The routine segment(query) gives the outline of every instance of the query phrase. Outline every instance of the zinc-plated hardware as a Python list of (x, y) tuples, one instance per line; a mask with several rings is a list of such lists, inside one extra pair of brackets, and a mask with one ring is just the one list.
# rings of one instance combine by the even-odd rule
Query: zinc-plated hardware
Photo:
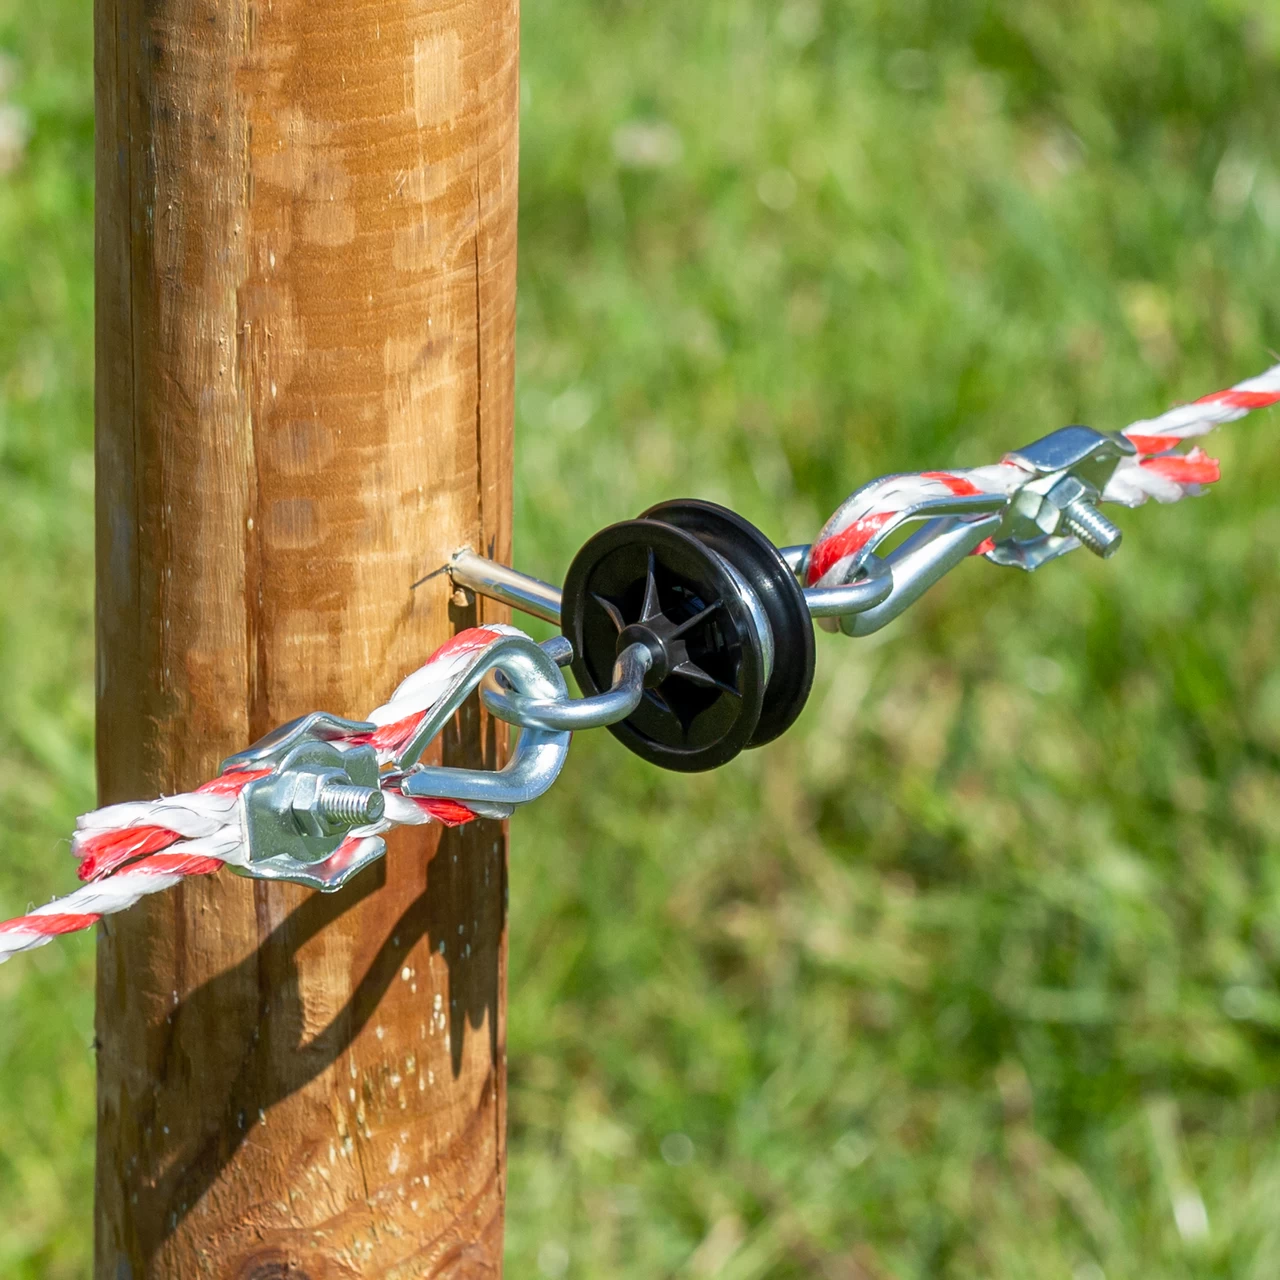
[(867, 554), (860, 567), (864, 577), (850, 584), (831, 587), (807, 587), (803, 592), (810, 616), (819, 619), (836, 618), (863, 613), (880, 605), (887, 600), (895, 588), (893, 575), (886, 561), (873, 554)]
[[(374, 748), (363, 744), (340, 751), (329, 740), (307, 737), (300, 727), (309, 717), (286, 727), (275, 746), (259, 743), (233, 760), (252, 754), (255, 767), (272, 764), (274, 772), (247, 785), (242, 792), (250, 863), (236, 871), (255, 878), (290, 880), (328, 891), (339, 887), (386, 850), (378, 837), (365, 842), (360, 855), (335, 866), (332, 860), (348, 834), (356, 828), (378, 822), (385, 811), (385, 800), (379, 787), (379, 768)], [(338, 719), (318, 714), (311, 727), (331, 731)], [(363, 728), (358, 722), (347, 722), (358, 732)]]
[(1101, 492), (1121, 458), (1135, 455), (1136, 447), (1121, 433), (1104, 433), (1083, 425), (1070, 425), (1053, 431), (1042, 438), (1006, 455), (1006, 460), (1040, 476), (1069, 472)]
[(572, 643), (564, 635), (555, 635), (541, 642), (539, 647), (560, 667), (566, 667), (572, 663), (574, 656)]
[(479, 555), (467, 546), (455, 552), (446, 567), (455, 586), (468, 588), (482, 595), (507, 604), (513, 608), (557, 625), (561, 616), (561, 593), (558, 588)]
[[(836, 618), (870, 609), (886, 600), (893, 589), (893, 579), (884, 561), (873, 553), (867, 553), (860, 566), (863, 576), (854, 582), (834, 587), (804, 587), (803, 592), (810, 616), (816, 619)], [(803, 581), (812, 544), (798, 544), (780, 548), (780, 554), (796, 576)]]
[(422, 751), (450, 720), (470, 694), (490, 672), (499, 670), (517, 695), (540, 701), (562, 702), (568, 699), (566, 683), (554, 660), (542, 648), (523, 635), (504, 636), (492, 643), (468, 674), (424, 720), (415, 737), (398, 759), (403, 772), (398, 784), (403, 795), (421, 798), (446, 798), (498, 805), (521, 805), (539, 797), (554, 781), (564, 764), (570, 740), (570, 733), (533, 727), (522, 729), (509, 762), (500, 770), (478, 770), (417, 764)]
[(994, 512), (986, 515), (968, 518), (950, 516), (928, 521), (921, 528), (886, 557), (885, 562), (891, 575), (892, 589), (887, 598), (877, 606), (841, 619), (840, 628), (846, 635), (863, 636), (874, 633), (893, 620), (988, 538), (1001, 526), (1001, 513)]
[(385, 815), (385, 800), (379, 788), (352, 785), (321, 773), (308, 773), (299, 778), (292, 804), (295, 820), (309, 835), (324, 836), (345, 832), (353, 827), (377, 823)]
[[(1004, 494), (979, 492), (971, 494), (945, 494), (922, 499), (892, 512), (859, 552), (858, 563), (863, 562), (881, 545), (905, 524), (919, 520), (931, 521), (946, 516), (963, 517), (980, 516), (1005, 510), (1009, 501)], [(885, 476), (872, 481), (856, 490), (841, 506), (841, 511), (861, 505), (865, 500), (862, 496), (868, 489), (877, 489), (895, 476)], [(807, 560), (807, 551), (800, 561), (800, 570)], [(794, 553), (797, 548), (788, 548), (787, 552)]]
[(351, 720), (317, 711), (296, 718), (277, 727), (246, 748), (224, 759), (220, 771), (226, 773), (248, 770), (276, 763), (284, 758), (292, 747), (304, 741), (332, 741), (372, 732), (377, 728), (372, 722)]
[(611, 688), (604, 693), (579, 699), (539, 700), (504, 691), (489, 682), (481, 687), (481, 698), (488, 710), (500, 719), (526, 727), (569, 731), (604, 726), (624, 720), (636, 710), (644, 694), (644, 678), (653, 663), (651, 651), (644, 644), (633, 644), (623, 650), (613, 667)]
[(1108, 558), (1118, 550), (1123, 536), (1122, 530), (1100, 512), (1095, 504), (1098, 498), (1097, 491), (1072, 474), (1061, 479), (1045, 496), (1047, 503), (1057, 507), (1061, 513), (1061, 528), (1073, 535), (1089, 550), (1102, 558)]
[(500, 671), (517, 696), (536, 702), (567, 703), (567, 688), (556, 662), (571, 659), (571, 648), (560, 637), (541, 647), (523, 635), (513, 635), (495, 641), (465, 679), (425, 718), (414, 738), (398, 756), (396, 771), (381, 772), (374, 747), (349, 741), (375, 730), (373, 723), (345, 720), (319, 711), (290, 722), (224, 762), (224, 773), (271, 767), (272, 772), (247, 784), (242, 791), (249, 861), (236, 871), (254, 878), (288, 880), (323, 890), (336, 890), (385, 852), (385, 841), (373, 834), (343, 849), (348, 834), (381, 821), (387, 807), (382, 785), (396, 786), (407, 796), (451, 798), (500, 806), (521, 804), (542, 794), (559, 773), (567, 753), (569, 733), (524, 727), (508, 764), (499, 772), (419, 765), (419, 757), (487, 673)]
[(1135, 455), (1134, 444), (1119, 433), (1103, 433), (1081, 425), (1064, 427), (1006, 456), (1006, 460), (1034, 473), (1034, 478), (1021, 488), (1010, 503), (1006, 520), (988, 557), (992, 562), (1031, 571), (1083, 544), (1100, 557), (1112, 556), (1121, 543), (1122, 531), (1097, 509), (1096, 504), (1121, 459)]

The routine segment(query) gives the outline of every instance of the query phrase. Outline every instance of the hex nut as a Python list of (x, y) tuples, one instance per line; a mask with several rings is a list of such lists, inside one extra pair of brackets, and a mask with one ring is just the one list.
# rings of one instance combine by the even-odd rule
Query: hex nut
[(316, 837), (327, 837), (335, 834), (343, 829), (340, 824), (335, 825), (322, 814), (319, 801), (321, 791), (329, 783), (348, 784), (350, 780), (344, 771), (336, 769), (301, 769), (296, 772), (290, 804), (295, 820), (303, 834)]

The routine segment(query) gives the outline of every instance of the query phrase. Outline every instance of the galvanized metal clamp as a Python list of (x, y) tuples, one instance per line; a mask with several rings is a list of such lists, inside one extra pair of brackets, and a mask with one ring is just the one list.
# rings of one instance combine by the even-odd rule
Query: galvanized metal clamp
[[(399, 795), (411, 799), (445, 797), (497, 814), (538, 798), (554, 782), (565, 762), (571, 734), (552, 728), (523, 726), (510, 758), (499, 771), (423, 765), (420, 758), (426, 748), (487, 676), (498, 673), (517, 698), (544, 703), (568, 702), (568, 692), (556, 660), (567, 660), (566, 647), (558, 638), (542, 647), (521, 634), (495, 640), (467, 673), (424, 717), (413, 739), (384, 767), (367, 739), (377, 728), (372, 722), (348, 720), (317, 711), (287, 723), (223, 762), (223, 774), (271, 768), (271, 772), (246, 784), (241, 793), (249, 861), (232, 869), (251, 878), (289, 881), (326, 891), (336, 890), (384, 853), (389, 799)], [(343, 844), (353, 834), (366, 836), (353, 844)]]
[(341, 845), (354, 828), (379, 824), (385, 813), (385, 798), (379, 784), (379, 763), (372, 745), (335, 745), (374, 732), (373, 723), (347, 720), (324, 712), (313, 712), (280, 726), (248, 748), (223, 760), (223, 774), (270, 768), (272, 772), (247, 784), (241, 793), (249, 863), (232, 869), (251, 878), (292, 881), (325, 890), (337, 889), (370, 862), (385, 853), (385, 843), (375, 837), (358, 858), (334, 859)]
[(1120, 433), (1103, 433), (1077, 424), (1057, 430), (1005, 458), (1036, 475), (1013, 496), (994, 549), (986, 557), (996, 563), (1029, 571), (1082, 545), (1101, 558), (1109, 558), (1120, 546), (1123, 532), (1097, 509), (1101, 495), (1120, 461), (1137, 453), (1134, 444)]
[[(854, 609), (832, 610), (844, 635), (866, 636), (886, 626), (989, 538), (995, 545), (984, 554), (994, 563), (1030, 571), (1082, 545), (1105, 559), (1119, 548), (1123, 532), (1097, 509), (1097, 503), (1118, 463), (1136, 450), (1123, 435), (1069, 425), (1005, 456), (1005, 460), (1034, 476), (1011, 495), (983, 494), (929, 498), (902, 509), (866, 544), (862, 586), (887, 573), (890, 587), (879, 601)], [(876, 549), (906, 523), (924, 520), (924, 524), (882, 560), (875, 556)], [(784, 554), (792, 556), (797, 573), (803, 574), (809, 547), (785, 549)]]

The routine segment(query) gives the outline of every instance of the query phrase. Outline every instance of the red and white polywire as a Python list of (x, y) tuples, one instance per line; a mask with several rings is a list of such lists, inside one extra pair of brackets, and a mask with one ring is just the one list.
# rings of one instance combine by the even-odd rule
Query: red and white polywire
[[(270, 766), (219, 775), (193, 792), (154, 800), (108, 806), (79, 817), (71, 846), (85, 887), (15, 919), (0, 923), (0, 964), (10, 956), (45, 944), (58, 935), (91, 927), (103, 916), (127, 909), (147, 894), (159, 892), (191, 876), (209, 874), (227, 865), (245, 866), (249, 860), (242, 793), (249, 782), (273, 772)], [(391, 765), (413, 739), (426, 716), (457, 690), (489, 647), (504, 635), (523, 634), (513, 627), (496, 624), (461, 632), (443, 645), (396, 689), (390, 700), (368, 715), (375, 729), (332, 742), (338, 750), (365, 744), (373, 745), (380, 765)], [(330, 859), (334, 862), (349, 861), (360, 852), (364, 843), (399, 825), (420, 825), (434, 821), (453, 827), (480, 817), (509, 817), (511, 806), (467, 804), (448, 799), (410, 799), (389, 783), (384, 787), (385, 815), (381, 821), (352, 830)]]
[[(1200, 436), (1253, 410), (1280, 403), (1280, 364), (1257, 377), (1126, 427), (1122, 433), (1136, 446), (1137, 453), (1120, 461), (1102, 496), (1103, 500), (1136, 507), (1151, 498), (1172, 503), (1220, 479), (1219, 463), (1196, 446), (1184, 454), (1175, 451), (1182, 441)], [(898, 520), (904, 512), (929, 498), (989, 494), (1011, 497), (1034, 476), (1012, 460), (965, 470), (890, 475), (857, 490), (830, 518), (811, 547), (805, 579), (810, 586), (838, 586), (854, 578), (867, 549), (884, 529)], [(985, 543), (976, 553), (992, 549)]]
[[(251, 781), (271, 771), (265, 768), (224, 774), (189, 794), (110, 806), (79, 818), (73, 844), (85, 888), (0, 925), (0, 960), (48, 942), (55, 935), (89, 927), (104, 915), (125, 909), (146, 895), (190, 877), (249, 862), (242, 793)], [(1184, 454), (1176, 452), (1178, 444), (1280, 400), (1279, 364), (1258, 377), (1124, 428), (1138, 452), (1120, 462), (1101, 497), (1134, 507), (1148, 500), (1175, 501), (1220, 478), (1218, 464), (1197, 447)], [(1009, 459), (993, 465), (964, 470), (893, 475), (868, 484), (853, 494), (829, 520), (810, 551), (806, 577), (809, 585), (840, 585), (853, 576), (875, 537), (926, 498), (988, 494), (1011, 497), (1034, 476)], [(372, 744), (382, 765), (392, 764), (413, 739), (427, 715), (462, 684), (486, 649), (503, 635), (522, 634), (514, 628), (497, 625), (464, 631), (444, 645), (397, 689), (389, 701), (369, 714), (375, 728), (333, 743), (338, 748)], [(331, 866), (357, 856), (367, 842), (394, 826), (438, 822), (455, 826), (481, 816), (507, 817), (510, 806), (465, 804), (449, 799), (411, 799), (390, 781), (384, 785), (386, 808), (383, 820), (352, 831), (328, 861)]]
[(1161, 502), (1173, 502), (1220, 478), (1219, 463), (1196, 446), (1184, 454), (1173, 452), (1182, 441), (1202, 436), (1221, 425), (1240, 419), (1253, 410), (1280, 403), (1280, 364), (1261, 374), (1222, 391), (1214, 392), (1194, 402), (1177, 406), (1156, 418), (1131, 423), (1122, 433), (1137, 447), (1137, 455), (1122, 460), (1103, 494), (1103, 499), (1134, 507), (1152, 497)]

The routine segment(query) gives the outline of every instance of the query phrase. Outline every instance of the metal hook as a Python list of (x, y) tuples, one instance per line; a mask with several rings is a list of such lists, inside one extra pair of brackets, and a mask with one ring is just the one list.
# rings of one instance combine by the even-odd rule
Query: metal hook
[(271, 766), (272, 772), (247, 784), (243, 791), (248, 864), (232, 869), (251, 878), (290, 881), (329, 892), (339, 888), (386, 851), (385, 842), (376, 834), (350, 845), (345, 842), (349, 833), (378, 824), (384, 812), (384, 786), (397, 786), (408, 797), (447, 797), (467, 802), (513, 807), (539, 797), (559, 774), (567, 754), (570, 734), (536, 727), (523, 728), (509, 763), (498, 772), (420, 765), (419, 757), (486, 675), (499, 669), (520, 695), (533, 700), (567, 700), (567, 690), (556, 660), (567, 658), (567, 644), (558, 637), (545, 648), (520, 634), (497, 639), (423, 721), (411, 742), (398, 754), (396, 771), (380, 773), (372, 746), (343, 744), (343, 740), (373, 732), (375, 725), (315, 712), (284, 725), (224, 762), (224, 773)]
[[(853, 565), (865, 571), (874, 559), (875, 548), (905, 523), (924, 518), (927, 522), (883, 560), (891, 576), (890, 588), (879, 600), (856, 611), (831, 609), (844, 633), (853, 636), (870, 635), (898, 616), (930, 587), (990, 537), (996, 545), (985, 553), (992, 562), (1031, 569), (1082, 544), (1104, 557), (1113, 553), (1119, 544), (1121, 532), (1098, 512), (1094, 504), (1120, 459), (1135, 451), (1127, 438), (1070, 425), (1007, 455), (1006, 459), (1034, 477), (1013, 494), (993, 493), (943, 496), (921, 500), (896, 512), (866, 545)], [(801, 573), (808, 551), (792, 547), (788, 552), (799, 552), (794, 567)], [(853, 585), (871, 590), (872, 577)], [(845, 505), (856, 502), (861, 489)]]
[[(894, 578), (886, 562), (874, 554), (867, 554), (859, 567), (865, 576), (854, 582), (838, 586), (805, 588), (803, 592), (810, 616), (819, 619), (837, 618), (862, 613), (884, 603), (894, 590)], [(803, 562), (796, 571), (803, 573)], [(804, 549), (806, 560), (809, 547)]]
[[(894, 619), (1002, 525), (1006, 498), (984, 494), (926, 499), (903, 510), (868, 543), (853, 571), (865, 575), (854, 582), (838, 586), (805, 588), (804, 594), (811, 616), (822, 620), (823, 628), (853, 636), (871, 635)], [(932, 517), (888, 556), (881, 558), (873, 551), (896, 527), (925, 516)], [(782, 554), (798, 577), (803, 575), (811, 546), (783, 547)]]
[(892, 589), (883, 603), (859, 613), (843, 617), (839, 626), (846, 635), (863, 636), (874, 633), (896, 618), (999, 528), (1003, 518), (1000, 512), (968, 519), (953, 516), (930, 520), (885, 558), (885, 563), (891, 576)]
[(553, 783), (563, 767), (570, 740), (570, 732), (524, 726), (508, 764), (496, 771), (416, 764), (427, 744), (438, 734), (489, 673), (499, 669), (518, 695), (537, 701), (568, 701), (567, 687), (554, 659), (542, 648), (524, 635), (509, 635), (495, 641), (474, 666), (424, 720), (413, 740), (400, 755), (398, 763), (407, 770), (398, 782), (402, 793), (412, 798), (451, 798), (463, 803), (474, 802), (503, 805), (520, 805), (538, 798)]
[(567, 698), (556, 700), (535, 699), (497, 689), (491, 681), (481, 687), (481, 697), (487, 709), (498, 718), (522, 727), (569, 731), (610, 725), (626, 719), (638, 708), (644, 693), (644, 679), (653, 662), (653, 655), (646, 645), (637, 643), (627, 646), (618, 657), (613, 668), (611, 688), (602, 694), (573, 700)]
[[(952, 494), (923, 498), (894, 512), (867, 542), (853, 561), (853, 570), (867, 567), (866, 562), (872, 559), (874, 550), (905, 524), (923, 519), (932, 522), (942, 517), (971, 517), (1004, 512), (1008, 504), (1008, 495), (981, 492), (973, 494)], [(891, 475), (868, 482), (853, 493), (841, 506), (840, 512), (856, 505), (864, 491), (878, 488), (898, 477)], [(794, 567), (799, 574), (807, 562), (809, 548), (785, 548), (783, 556), (793, 556), (801, 552)], [(825, 588), (836, 591), (842, 588)], [(914, 479), (904, 475), (902, 479)]]

